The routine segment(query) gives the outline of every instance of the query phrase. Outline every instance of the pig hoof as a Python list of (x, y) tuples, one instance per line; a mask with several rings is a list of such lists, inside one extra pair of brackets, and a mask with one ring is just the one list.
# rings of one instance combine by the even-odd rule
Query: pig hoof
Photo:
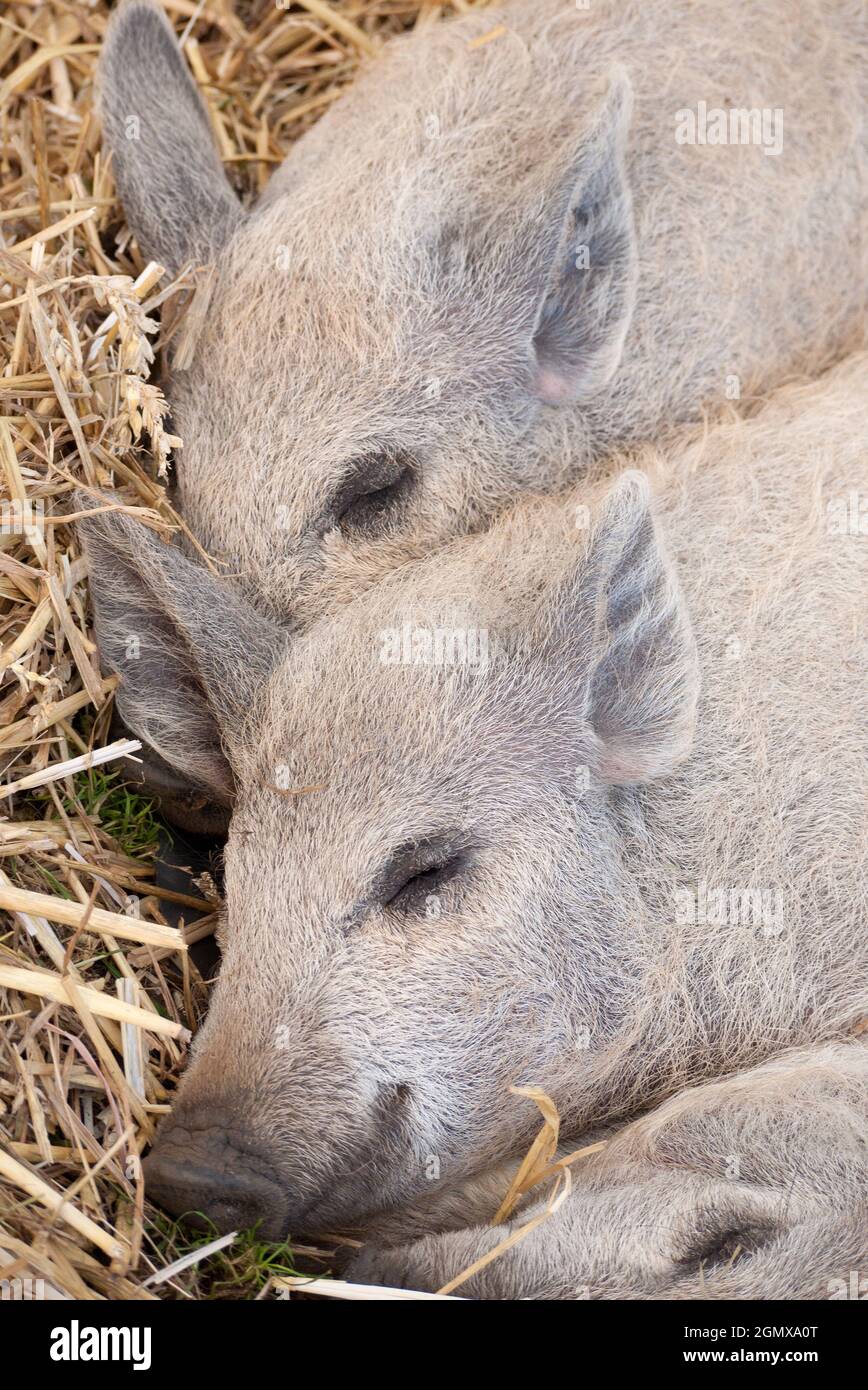
[(421, 1292), (434, 1292), (433, 1288), (413, 1258), (413, 1247), (403, 1247), (387, 1249), (374, 1245), (365, 1247), (352, 1259), (343, 1276), (348, 1282), (385, 1287), (415, 1290)]

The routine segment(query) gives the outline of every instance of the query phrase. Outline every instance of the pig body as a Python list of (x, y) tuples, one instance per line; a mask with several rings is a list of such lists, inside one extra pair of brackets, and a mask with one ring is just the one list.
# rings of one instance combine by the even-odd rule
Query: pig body
[(522, 0), (394, 41), (291, 153), (252, 212), (242, 212), (221, 172), (206, 119), (165, 22), (145, 0), (127, 0), (109, 31), (102, 71), (102, 114), (128, 216), (146, 251), (169, 265), (213, 259), (209, 302), (192, 353), (166, 384), (184, 450), (179, 469), (179, 501), (187, 522), (262, 608), (283, 621), (303, 625), (390, 569), (456, 534), (476, 530), (519, 493), (560, 489), (615, 446), (645, 439), (827, 360), (864, 329), (865, 19), (860, 6), (835, 0), (739, 0), (721, 7), (715, 0), (600, 0), (584, 11), (566, 0)]
[[(176, 766), (238, 787), (228, 842), (222, 973), (175, 1110), (147, 1164), (152, 1193), (175, 1210), (205, 1209), (221, 1225), (261, 1219), (268, 1233), (388, 1224), (389, 1240), (417, 1233), (420, 1201), (450, 1225), (450, 1194), (528, 1143), (539, 1123), (532, 1106), (509, 1094), (510, 1084), (538, 1084), (555, 1099), (566, 1140), (622, 1123), (690, 1087), (702, 1087), (800, 1048), (807, 1055), (845, 1038), (867, 1012), (865, 611), (868, 559), (864, 442), (868, 413), (866, 357), (856, 356), (812, 386), (783, 389), (758, 414), (644, 453), (614, 481), (598, 469), (572, 494), (524, 501), (491, 527), (389, 577), (282, 650), (282, 629), (221, 584), (117, 514), (87, 523), (101, 649), (125, 678), (129, 722)], [(687, 1125), (683, 1166), (692, 1171), (679, 1210), (701, 1233), (714, 1203)], [(787, 1205), (746, 1195), (738, 1221), (784, 1231)], [(772, 1123), (762, 1082), (737, 1089), (759, 1127)], [(124, 662), (122, 635), (131, 625), (161, 664)], [(431, 1253), (430, 1278), (464, 1254), (466, 1242)], [(792, 1288), (810, 1282), (795, 1241)], [(841, 1109), (841, 1125), (865, 1125), (864, 1111)], [(637, 1228), (650, 1231), (647, 1205), (638, 1195)], [(777, 1174), (800, 1159), (796, 1137)], [(592, 1184), (587, 1201), (613, 1202)]]
[(853, 1041), (788, 1054), (743, 1073), (687, 1090), (609, 1138), (604, 1150), (570, 1164), (572, 1194), (549, 1215), (545, 1208), (557, 1198), (543, 1183), (507, 1225), (483, 1225), (500, 1204), (508, 1180), (473, 1184), (451, 1204), (451, 1221), (462, 1211), (471, 1216), (466, 1228), (421, 1238), (403, 1245), (366, 1246), (346, 1271), (348, 1279), (434, 1292), (462, 1275), (469, 1267), (536, 1216), (544, 1220), (480, 1272), (456, 1286), (457, 1296), (487, 1299), (692, 1301), (865, 1299), (868, 1289), (864, 1273), (868, 1249), (868, 1047)]

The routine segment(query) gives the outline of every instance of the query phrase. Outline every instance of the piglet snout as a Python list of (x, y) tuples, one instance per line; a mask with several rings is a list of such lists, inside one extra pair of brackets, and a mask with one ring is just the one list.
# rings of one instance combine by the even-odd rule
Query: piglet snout
[(277, 1176), (266, 1155), (211, 1118), (202, 1122), (194, 1115), (164, 1127), (143, 1166), (147, 1197), (175, 1216), (187, 1218), (192, 1225), (213, 1226), (221, 1233), (256, 1226), (265, 1239), (280, 1240), (286, 1235), (286, 1200)]

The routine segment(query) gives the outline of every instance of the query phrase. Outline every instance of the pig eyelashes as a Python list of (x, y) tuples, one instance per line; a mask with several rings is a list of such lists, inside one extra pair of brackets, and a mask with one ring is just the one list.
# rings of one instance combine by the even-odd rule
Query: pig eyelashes
[(334, 498), (329, 511), (329, 519), (331, 527), (338, 526), (346, 534), (364, 534), (382, 530), (390, 522), (412, 487), (416, 470), (412, 461), (402, 451), (371, 452), (355, 461), (350, 467)]

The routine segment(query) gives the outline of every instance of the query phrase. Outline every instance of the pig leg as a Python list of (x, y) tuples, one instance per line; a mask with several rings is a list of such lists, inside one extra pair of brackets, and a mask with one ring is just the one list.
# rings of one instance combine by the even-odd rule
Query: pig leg
[[(598, 1158), (576, 1166), (573, 1192), (554, 1213), (455, 1292), (482, 1299), (820, 1299), (856, 1297), (851, 1288), (868, 1280), (868, 1048), (854, 1042), (792, 1053), (744, 1073), (682, 1093), (619, 1133)], [(346, 1271), (348, 1279), (435, 1291), (546, 1207), (541, 1200), (503, 1227), (479, 1227), (421, 1239), (391, 1250), (365, 1248)]]

